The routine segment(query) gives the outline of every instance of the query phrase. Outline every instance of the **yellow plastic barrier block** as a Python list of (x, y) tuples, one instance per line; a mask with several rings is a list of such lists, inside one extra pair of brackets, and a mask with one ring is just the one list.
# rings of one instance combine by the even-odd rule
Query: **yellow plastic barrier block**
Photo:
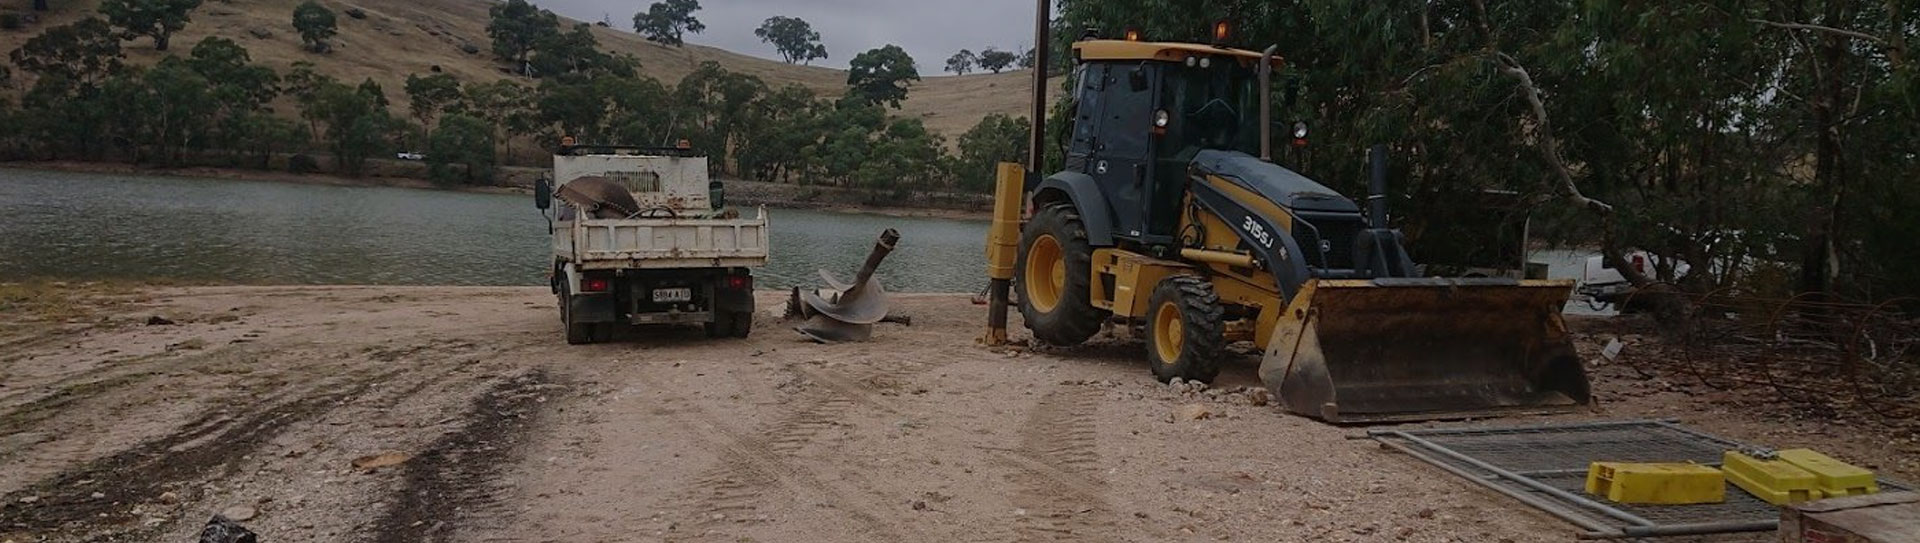
[(1789, 449), (1776, 452), (1779, 459), (1814, 474), (1820, 489), (1827, 498), (1871, 494), (1879, 492), (1874, 472), (1851, 465), (1809, 449)]
[(1590, 466), (1586, 484), (1587, 492), (1618, 503), (1668, 505), (1719, 503), (1725, 500), (1725, 478), (1721, 471), (1712, 467), (1688, 463), (1649, 463), (1593, 462)]
[(1812, 473), (1779, 459), (1760, 459), (1735, 451), (1725, 451), (1722, 468), (1728, 481), (1759, 498), (1775, 505), (1783, 505), (1821, 499), (1825, 495), (1818, 487), (1818, 478)]

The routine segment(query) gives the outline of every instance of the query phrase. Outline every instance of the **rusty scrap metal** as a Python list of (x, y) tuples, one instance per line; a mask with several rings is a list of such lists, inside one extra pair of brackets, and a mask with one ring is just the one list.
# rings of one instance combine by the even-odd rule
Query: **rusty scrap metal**
[(825, 270), (820, 271), (821, 278), (830, 288), (825, 291), (794, 289), (795, 298), (789, 305), (791, 316), (804, 316), (807, 320), (795, 330), (816, 342), (827, 343), (870, 340), (873, 324), (887, 320), (889, 316), (889, 305), (886, 292), (874, 274), (880, 264), (894, 249), (900, 236), (895, 229), (886, 229), (881, 235), (853, 281), (843, 282)]
[(1668, 339), (1680, 347), (1680, 369), (1705, 386), (1723, 390), (1745, 387), (1771, 389), (1780, 399), (1836, 414), (1848, 411), (1861, 411), (1892, 419), (1920, 418), (1920, 317), (1920, 299), (1904, 298), (1866, 304), (1809, 293), (1786, 298), (1754, 296), (1724, 289), (1702, 294), (1675, 294), (1689, 299), (1683, 322), (1667, 328)]
[(643, 211), (631, 192), (615, 180), (605, 177), (582, 177), (561, 185), (554, 195), (593, 218), (602, 219), (622, 219), (630, 217)]

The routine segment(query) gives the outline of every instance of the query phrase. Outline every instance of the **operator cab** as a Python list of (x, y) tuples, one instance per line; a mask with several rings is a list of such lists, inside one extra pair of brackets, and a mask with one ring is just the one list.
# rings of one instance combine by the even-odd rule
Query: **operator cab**
[(1252, 51), (1186, 43), (1092, 40), (1073, 44), (1078, 64), (1075, 75), (1075, 117), (1064, 168), (1085, 174), (1109, 189), (1103, 191), (1112, 210), (1144, 210), (1142, 213), (1116, 212), (1113, 232), (1115, 239), (1148, 247), (1176, 247), (1189, 167), (1202, 150), (1229, 150), (1259, 157), (1263, 119), (1260, 104), (1267, 92), (1258, 87), (1260, 62), (1267, 60), (1278, 66), (1280, 60)]

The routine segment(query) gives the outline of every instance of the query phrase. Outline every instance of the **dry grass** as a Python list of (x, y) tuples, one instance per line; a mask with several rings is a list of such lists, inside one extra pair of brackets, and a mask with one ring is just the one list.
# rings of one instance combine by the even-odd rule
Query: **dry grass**
[[(920, 117), (930, 130), (947, 137), (949, 146), (963, 133), (989, 114), (999, 113), (1023, 118), (1029, 114), (1032, 73), (1024, 71), (995, 74), (935, 77), (924, 79), (909, 92), (909, 100), (903, 103), (899, 115)], [(1063, 77), (1053, 77), (1048, 82), (1049, 97), (1057, 97)]]
[(0, 331), (7, 326), (89, 322), (114, 311), (149, 301), (148, 293), (159, 288), (198, 286), (216, 283), (204, 281), (157, 278), (142, 279), (74, 280), (37, 277), (0, 282)]
[[(194, 15), (193, 23), (174, 37), (174, 54), (184, 55), (200, 40), (211, 35), (229, 38), (248, 48), (256, 61), (283, 71), (296, 61), (313, 61), (321, 72), (352, 82), (370, 78), (383, 85), (396, 107), (406, 104), (403, 85), (408, 75), (429, 73), (434, 66), (467, 82), (509, 78), (492, 59), (485, 29), (490, 3), (484, 0), (321, 0), (339, 14), (340, 32), (333, 53), (322, 55), (305, 52), (290, 22), (292, 9), (302, 0), (208, 0)], [(595, 31), (605, 50), (638, 56), (646, 74), (672, 84), (706, 61), (717, 61), (730, 70), (755, 75), (775, 87), (798, 83), (826, 96), (838, 96), (844, 89), (845, 71), (788, 64), (697, 45), (675, 48), (650, 43), (631, 33), (596, 27)], [(991, 112), (1023, 115), (1027, 106), (1027, 73), (1013, 73), (927, 78), (914, 88), (901, 114), (923, 117), (933, 131), (954, 138)], [(62, 0), (36, 24), (17, 31), (0, 31), (0, 51), (10, 51), (49, 26), (68, 23), (94, 13), (100, 0)], [(164, 57), (144, 38), (127, 43), (128, 57), (137, 64), (150, 64)], [(346, 17), (345, 10), (357, 7), (369, 14), (365, 20)], [(481, 48), (480, 54), (467, 54), (460, 49), (467, 42)], [(18, 11), (25, 2), (11, 2), (0, 10)], [(938, 69), (930, 59), (921, 59), (926, 70)]]
[(41, 280), (31, 280), (26, 282), (0, 283), (0, 319), (15, 325), (64, 321), (83, 316), (91, 312), (93, 304), (83, 301), (87, 298), (104, 293), (108, 289), (97, 283), (84, 284)]

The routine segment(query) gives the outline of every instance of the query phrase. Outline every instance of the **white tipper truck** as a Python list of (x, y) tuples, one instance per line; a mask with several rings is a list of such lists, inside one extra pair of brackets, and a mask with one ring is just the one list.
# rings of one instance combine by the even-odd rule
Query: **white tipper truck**
[(721, 183), (709, 181), (706, 157), (683, 148), (571, 145), (556, 151), (551, 179), (538, 180), (535, 190), (536, 204), (548, 218), (552, 237), (551, 289), (557, 297), (568, 343), (579, 344), (607, 341), (616, 327), (650, 324), (703, 324), (709, 337), (746, 337), (751, 331), (754, 309), (752, 268), (764, 266), (769, 257), (766, 209), (759, 207), (750, 219), (726, 208)]

